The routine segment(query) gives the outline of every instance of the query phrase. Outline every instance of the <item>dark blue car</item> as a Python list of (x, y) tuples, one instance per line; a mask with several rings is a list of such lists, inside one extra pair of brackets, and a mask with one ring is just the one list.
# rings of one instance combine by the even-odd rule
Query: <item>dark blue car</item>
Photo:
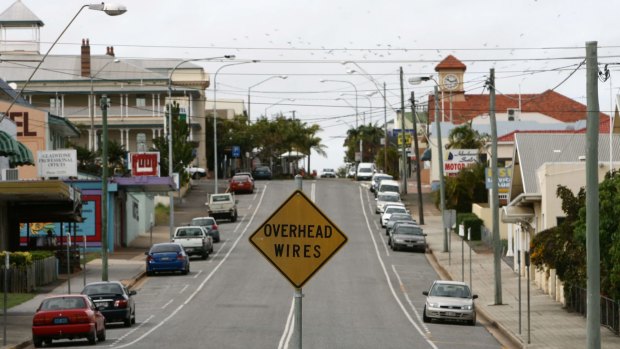
[(154, 244), (149, 251), (144, 253), (147, 255), (146, 260), (146, 273), (150, 276), (157, 272), (172, 272), (179, 271), (184, 275), (188, 274), (190, 270), (190, 263), (189, 258), (182, 246), (177, 243), (161, 243), (157, 244)]

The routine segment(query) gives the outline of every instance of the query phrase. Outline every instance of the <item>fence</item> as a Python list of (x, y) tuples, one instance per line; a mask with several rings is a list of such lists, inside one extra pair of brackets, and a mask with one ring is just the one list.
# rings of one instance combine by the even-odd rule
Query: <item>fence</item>
[(58, 280), (57, 261), (55, 257), (49, 257), (44, 259), (34, 261), (31, 265), (19, 267), (12, 267), (8, 269), (0, 268), (0, 282), (4, 282), (5, 272), (7, 276), (7, 282), (8, 292), (17, 293), (27, 293), (36, 290), (36, 287), (45, 285)]
[[(617, 335), (620, 335), (620, 301), (611, 299), (607, 297), (601, 296), (600, 302), (601, 310), (601, 325), (608, 328)], [(587, 315), (587, 290), (577, 286), (567, 286), (566, 307), (570, 310), (577, 312), (585, 316)]]

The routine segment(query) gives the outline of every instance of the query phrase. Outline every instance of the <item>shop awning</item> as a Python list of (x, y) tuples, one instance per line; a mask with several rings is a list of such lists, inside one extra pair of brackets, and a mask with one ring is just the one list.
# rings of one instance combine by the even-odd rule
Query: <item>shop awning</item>
[(18, 150), (16, 154), (9, 156), (9, 162), (11, 167), (29, 165), (35, 165), (33, 155), (31, 151), (24, 145), (20, 142), (17, 142)]
[(0, 156), (9, 156), (18, 154), (19, 150), (18, 142), (14, 138), (4, 131), (0, 131)]

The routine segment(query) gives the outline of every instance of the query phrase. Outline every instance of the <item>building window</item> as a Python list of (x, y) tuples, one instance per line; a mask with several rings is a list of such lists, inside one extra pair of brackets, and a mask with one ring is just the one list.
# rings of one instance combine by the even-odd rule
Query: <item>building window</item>
[(136, 98), (136, 107), (146, 107), (146, 97), (142, 95), (138, 95)]
[(53, 97), (54, 98), (50, 98), (49, 102), (50, 106), (50, 109), (57, 109), (60, 105), (60, 99)]

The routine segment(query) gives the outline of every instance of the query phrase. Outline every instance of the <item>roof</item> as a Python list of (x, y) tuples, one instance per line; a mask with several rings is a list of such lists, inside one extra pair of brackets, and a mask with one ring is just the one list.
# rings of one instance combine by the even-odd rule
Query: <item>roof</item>
[(171, 177), (142, 176), (135, 176), (133, 177), (113, 177), (113, 181), (118, 184), (119, 188), (123, 188), (129, 191), (152, 192), (167, 192), (173, 190), (176, 186)]
[[(536, 172), (544, 163), (552, 163), (565, 162), (573, 163), (579, 161), (579, 156), (586, 156), (586, 135), (582, 133), (563, 134), (541, 133), (515, 133), (515, 154), (520, 165), (524, 194), (533, 194), (540, 193)], [(609, 135), (603, 134), (599, 134), (598, 147), (598, 162), (609, 162)], [(614, 134), (612, 138), (613, 149), (613, 156), (614, 162), (620, 161), (620, 136)]]
[[(559, 134), (563, 134), (586, 133), (587, 127), (586, 127), (575, 130), (568, 129), (562, 130), (555, 130), (551, 129), (539, 130), (515, 130), (498, 138), (498, 142), (513, 142), (515, 137), (514, 137), (516, 133), (528, 133)], [(611, 118), (607, 118), (607, 120), (600, 119), (599, 124), (599, 133), (604, 134), (608, 134), (610, 130), (610, 122)]]
[(449, 55), (441, 61), (435, 68), (435, 71), (437, 71), (449, 69), (455, 69), (465, 71), (467, 67), (466, 66), (466, 65), (452, 55)]
[(18, 0), (0, 14), (0, 26), (21, 26), (31, 24), (36, 24), (39, 26), (44, 26), (44, 22), (40, 19), (28, 8), (19, 0)]
[[(568, 123), (587, 119), (587, 106), (563, 95), (553, 90), (548, 90), (539, 94), (504, 94), (496, 95), (495, 108), (496, 113), (503, 113), (510, 108), (519, 109), (519, 99), (521, 99), (521, 113), (540, 113), (560, 121)], [(456, 124), (461, 124), (481, 115), (488, 115), (489, 111), (490, 94), (463, 94), (464, 101), (458, 100), (452, 100), (452, 108), (453, 122)], [(430, 95), (428, 104), (429, 116), (429, 120), (435, 120), (435, 100), (433, 95)], [(608, 114), (600, 113), (601, 122), (607, 121), (609, 118)], [(449, 108), (446, 104), (445, 108)]]

